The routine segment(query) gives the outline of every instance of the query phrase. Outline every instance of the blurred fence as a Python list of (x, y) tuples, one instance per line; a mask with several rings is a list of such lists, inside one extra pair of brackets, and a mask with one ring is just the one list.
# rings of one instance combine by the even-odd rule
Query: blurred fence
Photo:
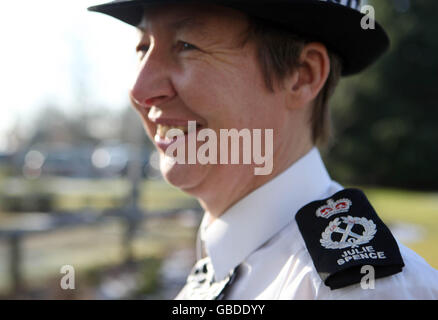
[[(47, 210), (43, 212), (45, 208), (53, 208), (53, 201), (46, 201), (46, 206), (37, 201), (33, 203), (40, 209), (39, 213), (34, 211), (22, 213), (17, 213), (5, 223), (0, 224), (0, 241), (7, 245), (7, 252), (4, 256), (8, 261), (5, 271), (10, 283), (10, 289), (7, 297), (11, 298), (24, 296), (27, 289), (25, 270), (30, 268), (25, 263), (32, 263), (22, 258), (26, 255), (25, 243), (41, 237), (62, 232), (66, 233), (86, 227), (91, 227), (96, 230), (101, 227), (115, 223), (121, 226), (122, 231), (118, 234), (120, 250), (122, 258), (122, 264), (126, 266), (135, 264), (135, 258), (133, 246), (136, 237), (141, 230), (142, 237), (146, 239), (145, 230), (145, 225), (154, 220), (176, 219), (180, 217), (190, 217), (192, 227), (196, 227), (201, 216), (201, 211), (194, 201), (189, 201), (190, 205), (180, 203), (173, 208), (167, 207), (163, 208), (147, 209), (141, 208), (145, 201), (141, 197), (141, 193), (145, 193), (144, 187), (140, 190), (144, 183), (144, 161), (140, 150), (132, 147), (127, 172), (128, 182), (126, 186), (129, 191), (122, 201), (118, 200), (113, 203), (122, 205), (101, 209), (84, 208), (76, 210)], [(186, 268), (183, 273), (173, 272), (183, 278), (178, 280), (174, 279), (166, 285), (182, 285), (193, 258), (187, 257)], [(112, 297), (123, 298), (115, 293)], [(175, 294), (176, 287), (172, 292), (167, 294)], [(165, 281), (166, 275), (161, 274), (162, 277)], [(3, 205), (13, 206), (4, 202)], [(111, 292), (105, 296), (111, 297)], [(184, 262), (179, 264), (184, 267)], [(41, 197), (47, 200), (49, 197)], [(155, 273), (152, 277), (158, 277)], [(170, 262), (161, 266), (169, 265)]]

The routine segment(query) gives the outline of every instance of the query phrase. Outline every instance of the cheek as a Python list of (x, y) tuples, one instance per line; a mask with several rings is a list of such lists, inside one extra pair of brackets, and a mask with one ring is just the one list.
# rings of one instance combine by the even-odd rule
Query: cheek
[(231, 112), (232, 101), (230, 91), (229, 80), (224, 75), (206, 68), (192, 68), (173, 81), (179, 96), (186, 106), (193, 112), (205, 119), (211, 124), (221, 118), (227, 118), (227, 114)]
[(205, 67), (193, 67), (187, 70), (177, 78), (174, 81), (175, 88), (180, 97), (188, 108), (208, 121), (209, 126), (215, 126), (223, 128), (255, 128), (258, 117), (255, 116), (263, 114), (268, 103), (266, 100), (266, 93), (261, 85), (262, 82), (257, 78), (259, 74), (242, 65), (240, 69), (235, 68), (231, 71)]

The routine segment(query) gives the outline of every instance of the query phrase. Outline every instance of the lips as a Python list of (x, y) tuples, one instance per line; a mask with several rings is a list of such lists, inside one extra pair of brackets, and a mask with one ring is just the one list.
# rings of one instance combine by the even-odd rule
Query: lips
[[(178, 138), (183, 137), (187, 140), (189, 133), (189, 121), (196, 122), (195, 135), (203, 126), (194, 120), (167, 119), (160, 118), (151, 120), (156, 124), (156, 130), (154, 140), (158, 148), (165, 152), (167, 148), (178, 140)], [(168, 132), (172, 129), (178, 129), (173, 131), (170, 138)]]
[(169, 130), (174, 129), (178, 129), (176, 136), (179, 136), (178, 131), (182, 133), (181, 135), (183, 135), (187, 133), (188, 131), (188, 127), (182, 126), (174, 126), (160, 125), (161, 124), (157, 125), (157, 131), (156, 135), (157, 135), (162, 139), (166, 138), (166, 135)]

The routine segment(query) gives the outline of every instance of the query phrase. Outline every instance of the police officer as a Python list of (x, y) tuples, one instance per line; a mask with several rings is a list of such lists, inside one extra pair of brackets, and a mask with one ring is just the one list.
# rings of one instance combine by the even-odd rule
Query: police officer
[[(358, 73), (376, 61), (388, 48), (389, 40), (383, 28), (377, 23), (364, 27), (367, 17), (360, 13), (360, 0), (287, 0), (279, 1), (207, 0), (203, 1), (141, 0), (119, 0), (89, 8), (112, 16), (137, 27), (142, 32), (137, 48), (140, 64), (138, 76), (130, 94), (132, 102), (142, 119), (148, 134), (160, 152), (160, 170), (167, 181), (197, 198), (205, 210), (199, 233), (199, 258), (177, 299), (438, 299), (438, 272), (430, 267), (423, 259), (397, 241), (379, 218), (363, 193), (356, 189), (345, 189), (329, 177), (316, 146), (323, 143), (329, 135), (328, 101), (340, 77)], [(167, 150), (189, 142), (191, 132), (196, 134), (204, 129), (220, 135), (221, 130), (233, 128), (238, 130), (251, 129), (273, 130), (272, 139), (267, 139), (260, 149), (273, 152), (264, 159), (271, 163), (268, 174), (253, 174), (258, 163), (226, 164), (212, 161), (192, 163), (173, 161)], [(172, 129), (179, 130), (179, 137), (170, 140), (168, 134)], [(198, 152), (203, 145), (201, 140), (194, 140)], [(190, 132), (189, 121), (196, 122), (196, 129)], [(249, 152), (240, 145), (238, 150), (242, 153)], [(230, 150), (217, 147), (218, 153)]]

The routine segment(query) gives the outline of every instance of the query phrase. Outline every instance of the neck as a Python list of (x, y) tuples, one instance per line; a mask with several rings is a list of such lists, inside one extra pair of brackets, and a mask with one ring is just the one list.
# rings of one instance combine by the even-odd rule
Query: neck
[[(258, 176), (254, 175), (254, 166), (244, 165), (228, 166), (228, 169), (234, 171), (227, 175), (223, 174), (219, 175), (216, 179), (210, 180), (215, 182), (212, 187), (216, 192), (209, 192), (205, 195), (197, 198), (203, 208), (209, 215), (209, 225), (223, 214), (233, 205), (256, 189), (273, 179), (287, 169), (297, 161), (304, 156), (314, 147), (313, 143), (304, 139), (298, 139), (295, 144), (295, 148), (289, 147), (294, 144), (284, 143), (284, 146), (279, 146), (274, 154), (272, 174), (266, 175), (262, 175)], [(233, 181), (228, 181), (223, 177), (229, 177), (233, 176)]]

